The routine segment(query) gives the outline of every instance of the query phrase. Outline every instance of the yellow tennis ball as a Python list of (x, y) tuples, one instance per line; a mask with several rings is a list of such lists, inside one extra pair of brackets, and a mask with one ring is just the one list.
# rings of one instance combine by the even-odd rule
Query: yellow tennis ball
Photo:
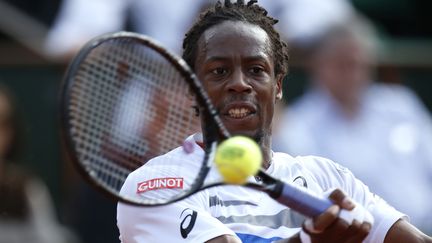
[(215, 164), (226, 183), (235, 184), (242, 184), (246, 183), (248, 177), (256, 174), (261, 166), (262, 160), (262, 155), (261, 150), (257, 143), (249, 137), (241, 136), (234, 136), (222, 142), (217, 148), (215, 158)]

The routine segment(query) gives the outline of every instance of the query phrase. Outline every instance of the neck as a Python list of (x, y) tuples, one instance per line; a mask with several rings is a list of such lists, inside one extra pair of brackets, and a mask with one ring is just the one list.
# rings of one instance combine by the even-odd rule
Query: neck
[(263, 169), (268, 169), (271, 164), (272, 158), (271, 143), (271, 139), (269, 136), (265, 136), (257, 143), (260, 145), (262, 152), (263, 157), (262, 166)]
[(358, 112), (360, 108), (360, 103), (358, 99), (359, 98), (349, 97), (335, 97), (344, 115), (349, 119), (354, 118)]

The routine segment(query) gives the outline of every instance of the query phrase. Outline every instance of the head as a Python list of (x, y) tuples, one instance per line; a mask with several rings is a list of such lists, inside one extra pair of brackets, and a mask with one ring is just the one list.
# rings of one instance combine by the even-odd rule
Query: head
[(338, 24), (331, 27), (320, 36), (315, 42), (310, 50), (309, 57), (309, 68), (312, 79), (316, 82), (315, 84), (328, 91), (339, 103), (352, 105), (357, 103), (366, 87), (370, 84), (372, 77), (371, 71), (376, 58), (376, 42), (372, 28), (366, 21), (358, 16), (354, 16), (342, 24)]
[(29, 177), (27, 171), (15, 165), (18, 159), (20, 146), (19, 135), (20, 126), (19, 122), (17, 109), (13, 93), (11, 93), (7, 87), (0, 84), (0, 193), (3, 195), (0, 195), (0, 220), (27, 220), (29, 217), (29, 206), (26, 197), (25, 186)]
[(219, 2), (213, 7), (202, 13), (197, 21), (186, 35), (183, 44), (183, 57), (192, 68), (203, 84), (213, 103), (218, 110), (225, 125), (232, 134), (240, 134), (252, 137), (263, 147), (270, 147), (271, 126), (275, 103), (282, 98), (282, 81), (287, 72), (287, 64), (288, 60), (287, 47), (273, 27), (277, 20), (267, 16), (267, 11), (256, 4), (256, 1), (249, 1), (246, 5), (243, 0), (235, 2), (225, 1), (223, 4)]
[(10, 92), (5, 86), (0, 85), (0, 165), (8, 161), (13, 161), (17, 158), (19, 145), (18, 138), (18, 132), (19, 128), (15, 103), (14, 97)]

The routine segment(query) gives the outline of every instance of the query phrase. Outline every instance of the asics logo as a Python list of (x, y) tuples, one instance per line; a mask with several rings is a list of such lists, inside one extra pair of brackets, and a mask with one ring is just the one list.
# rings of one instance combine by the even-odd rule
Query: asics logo
[(180, 231), (181, 235), (185, 240), (189, 234), (192, 230), (195, 224), (197, 216), (197, 212), (191, 209), (187, 208), (184, 210), (183, 210), (180, 216), (180, 219), (182, 219), (180, 225)]

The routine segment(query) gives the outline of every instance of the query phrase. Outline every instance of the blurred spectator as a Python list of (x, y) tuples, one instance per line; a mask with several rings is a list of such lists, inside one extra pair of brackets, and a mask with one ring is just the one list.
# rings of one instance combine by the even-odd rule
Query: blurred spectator
[(19, 121), (13, 97), (6, 87), (0, 85), (0, 243), (22, 243), (26, 242), (45, 243), (74, 243), (78, 242), (74, 235), (68, 230), (60, 225), (57, 221), (56, 216), (49, 192), (45, 185), (37, 177), (26, 170), (18, 163), (20, 152), (20, 136)]
[[(184, 0), (180, 1), (162, 0), (155, 1), (137, 0), (63, 0), (59, 12), (49, 33), (46, 44), (46, 51), (54, 57), (63, 58), (69, 58), (75, 54), (83, 44), (94, 37), (105, 33), (127, 29), (148, 35), (159, 41), (165, 46), (176, 52), (180, 52), (183, 35), (192, 24), (198, 12), (207, 5), (217, 0)], [(277, 17), (283, 24), (279, 25), (281, 33), (287, 33), (285, 37), (290, 41), (302, 42), (327, 26), (344, 18), (352, 12), (352, 5), (347, 0), (273, 0), (260, 2), (272, 15)]]
[(329, 28), (313, 41), (309, 42), (306, 70), (310, 78), (310, 86), (303, 95), (286, 108), (275, 130), (274, 147), (276, 151), (284, 151), (294, 155), (311, 154), (327, 157), (349, 168), (375, 192), (401, 211), (409, 215), (412, 223), (428, 234), (432, 234), (432, 219), (428, 214), (432, 209), (432, 121), (429, 113), (421, 102), (412, 91), (401, 85), (374, 82), (373, 72), (378, 48), (375, 34), (371, 25), (363, 18), (355, 16)]
[(259, 3), (267, 8), (266, 9), (281, 22), (276, 26), (289, 44), (304, 45), (321, 33), (330, 26), (342, 22), (354, 12), (354, 9), (350, 2), (346, 0), (328, 0), (324, 1), (320, 0), (278, 0), (266, 1), (264, 0)]
[(127, 29), (148, 35), (159, 41), (165, 46), (176, 52), (180, 52), (183, 36), (187, 29), (192, 23), (196, 15), (206, 2), (201, 0), (184, 0), (180, 1), (164, 0), (153, 1), (139, 0), (64, 0), (59, 13), (53, 26), (48, 36), (46, 47), (48, 52), (57, 57), (69, 57), (77, 52), (80, 47), (89, 40), (94, 37), (105, 33)]

